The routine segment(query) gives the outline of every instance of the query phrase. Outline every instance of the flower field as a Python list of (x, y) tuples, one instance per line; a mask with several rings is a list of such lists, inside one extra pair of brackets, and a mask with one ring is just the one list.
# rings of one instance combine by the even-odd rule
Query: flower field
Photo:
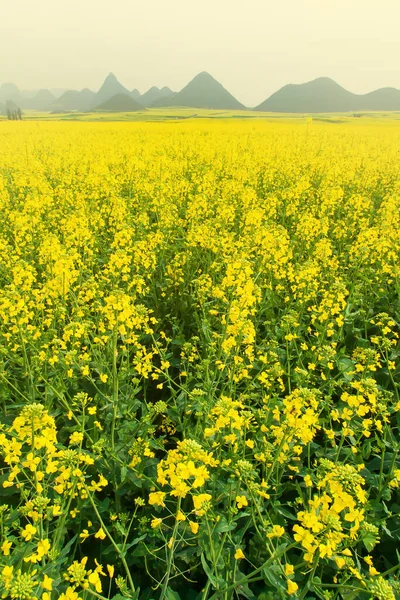
[(341, 124), (305, 121), (198, 120), (166, 123), (0, 122), (0, 597), (21, 600), (151, 600), (400, 599), (399, 563), (400, 519), (400, 372), (399, 359), (400, 305), (400, 125), (395, 121), (370, 121)]

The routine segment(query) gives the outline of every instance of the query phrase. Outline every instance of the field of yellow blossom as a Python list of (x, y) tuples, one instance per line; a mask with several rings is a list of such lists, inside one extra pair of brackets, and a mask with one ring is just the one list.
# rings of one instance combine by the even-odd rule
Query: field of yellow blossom
[(400, 313), (400, 122), (360, 119), (353, 123), (202, 119), (159, 123), (1, 122), (0, 132), (0, 597), (18, 600), (280, 600), (394, 600), (400, 597), (399, 331)]

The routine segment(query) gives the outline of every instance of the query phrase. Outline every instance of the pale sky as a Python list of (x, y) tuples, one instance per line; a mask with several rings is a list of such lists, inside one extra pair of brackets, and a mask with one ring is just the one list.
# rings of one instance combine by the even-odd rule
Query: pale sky
[(322, 76), (331, 77), (352, 92), (363, 93), (384, 86), (400, 87), (400, 0), (97, 0), (0, 0), (0, 82), (12, 81), (22, 89), (53, 88), (81, 89), (86, 86), (96, 91), (111, 70), (128, 89), (138, 88), (142, 93), (153, 85), (170, 87), (178, 91), (200, 71), (208, 71), (242, 102), (249, 106), (257, 105), (286, 83), (300, 83)]

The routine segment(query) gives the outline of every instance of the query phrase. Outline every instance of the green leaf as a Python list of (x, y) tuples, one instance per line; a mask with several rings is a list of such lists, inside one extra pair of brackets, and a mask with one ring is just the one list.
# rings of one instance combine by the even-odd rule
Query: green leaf
[(378, 539), (377, 538), (374, 534), (370, 532), (366, 532), (362, 539), (362, 541), (364, 545), (368, 552), (371, 552), (377, 543)]
[(353, 375), (350, 375), (351, 372), (354, 371), (354, 362), (350, 359), (346, 357), (341, 357), (337, 362), (338, 368), (341, 373), (345, 378), (349, 380), (353, 379)]
[(212, 585), (216, 588), (216, 579), (207, 563), (203, 553), (201, 555), (201, 560), (203, 568), (206, 574)]
[(277, 512), (288, 519), (292, 520), (296, 520), (296, 518), (295, 514), (280, 506), (276, 506), (276, 508)]
[(222, 518), (215, 528), (215, 533), (224, 533), (236, 529), (237, 525), (236, 523), (228, 524), (229, 523), (225, 520), (227, 519)]
[(165, 595), (166, 600), (181, 600), (179, 594), (174, 590), (168, 586), (166, 590)]
[(285, 588), (284, 587), (281, 580), (275, 573), (271, 567), (266, 567), (262, 570), (266, 578), (271, 585), (278, 589), (282, 590)]
[(146, 538), (146, 534), (141, 536), (137, 538), (136, 538), (130, 543), (126, 546), (125, 551), (129, 549), (135, 545), (136, 545), (141, 541)]

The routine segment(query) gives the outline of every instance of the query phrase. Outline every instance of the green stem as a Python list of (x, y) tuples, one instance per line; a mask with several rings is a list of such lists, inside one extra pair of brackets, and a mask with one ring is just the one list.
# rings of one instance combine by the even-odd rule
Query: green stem
[[(168, 559), (167, 562), (167, 570), (164, 576), (164, 580), (159, 600), (164, 600), (167, 590), (171, 572), (172, 567), (176, 535), (179, 523), (176, 517), (172, 535), (172, 541)], [(181, 507), (181, 499), (179, 496), (177, 505), (176, 516), (177, 517)]]
[(129, 568), (124, 555), (121, 551), (119, 547), (115, 542), (108, 529), (105, 525), (99, 513), (92, 496), (87, 486), (84, 486), (90, 502), (95, 512), (101, 526), (117, 553), (124, 567), (131, 589), (133, 594), (135, 594), (135, 588)]

